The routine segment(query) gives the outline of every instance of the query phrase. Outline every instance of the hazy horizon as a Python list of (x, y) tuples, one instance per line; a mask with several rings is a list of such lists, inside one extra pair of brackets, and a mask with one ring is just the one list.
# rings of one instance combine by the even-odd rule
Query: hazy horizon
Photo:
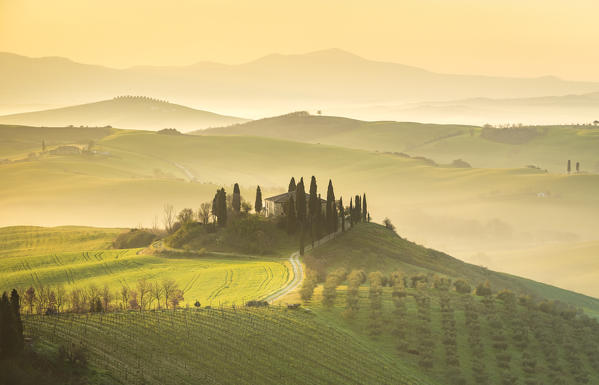
[(434, 72), (516, 77), (534, 77), (552, 75), (567, 79), (599, 81), (599, 57), (594, 50), (599, 35), (594, 15), (599, 11), (599, 4), (590, 0), (577, 1), (576, 6), (563, 0), (517, 2), (513, 1), (489, 1), (482, 3), (469, 0), (444, 1), (436, 0), (419, 1), (407, 0), (391, 2), (380, 0), (366, 4), (358, 2), (304, 2), (301, 7), (261, 0), (246, 5), (227, 1), (181, 1), (176, 8), (163, 1), (131, 1), (124, 3), (113, 1), (95, 3), (63, 0), (46, 3), (31, 1), (8, 2), (0, 0), (0, 51), (12, 52), (28, 56), (57, 56), (68, 57), (78, 62), (99, 64), (119, 68), (141, 65), (185, 65), (201, 61), (241, 64), (272, 53), (295, 54), (337, 47), (374, 60), (399, 63), (428, 69)]

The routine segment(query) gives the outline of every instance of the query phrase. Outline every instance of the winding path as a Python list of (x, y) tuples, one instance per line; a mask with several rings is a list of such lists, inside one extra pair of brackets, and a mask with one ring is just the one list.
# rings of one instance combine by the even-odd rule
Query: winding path
[[(304, 278), (304, 274), (303, 267), (299, 259), (300, 253), (297, 251), (290, 255), (289, 261), (292, 266), (294, 276), (293, 280), (284, 287), (276, 291), (263, 299), (265, 301), (271, 303), (283, 297), (298, 287), (302, 282)], [(334, 239), (341, 231), (340, 229), (338, 232), (327, 235), (314, 243), (314, 248), (318, 247), (332, 239)], [(305, 247), (306, 252), (313, 249), (311, 244)]]

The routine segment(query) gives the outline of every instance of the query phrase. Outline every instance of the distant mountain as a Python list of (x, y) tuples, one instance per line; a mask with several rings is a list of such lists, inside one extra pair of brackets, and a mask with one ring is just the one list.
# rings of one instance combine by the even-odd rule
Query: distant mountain
[(133, 129), (158, 130), (165, 128), (175, 128), (181, 131), (195, 130), (218, 126), (247, 122), (246, 119), (220, 115), (158, 100), (145, 97), (138, 97), (126, 96), (98, 102), (62, 108), (0, 116), (0, 124), (13, 124), (35, 126), (104, 126), (109, 125), (115, 127)]
[(599, 92), (585, 94), (558, 96), (550, 96), (527, 98), (510, 98), (506, 99), (476, 98), (448, 101), (411, 103), (395, 105), (375, 105), (347, 108), (334, 109), (328, 112), (352, 117), (367, 119), (371, 118), (410, 121), (422, 121), (434, 123), (453, 123), (482, 125), (487, 123), (494, 124), (565, 124), (590, 122), (599, 119)]
[(137, 94), (166, 99), (192, 106), (200, 105), (204, 108), (226, 111), (259, 111), (259, 116), (297, 109), (328, 109), (339, 106), (394, 104), (432, 100), (452, 100), (482, 97), (489, 98), (516, 98), (589, 93), (599, 91), (599, 83), (562, 80), (554, 77), (518, 78), (441, 74), (399, 64), (373, 61), (339, 50), (334, 49), (299, 55), (269, 55), (246, 64), (232, 65), (204, 62), (188, 66), (173, 67), (138, 66), (125, 69), (117, 69), (76, 63), (62, 58), (30, 58), (6, 53), (0, 54), (0, 104), (45, 104), (64, 105), (104, 99), (121, 94)]

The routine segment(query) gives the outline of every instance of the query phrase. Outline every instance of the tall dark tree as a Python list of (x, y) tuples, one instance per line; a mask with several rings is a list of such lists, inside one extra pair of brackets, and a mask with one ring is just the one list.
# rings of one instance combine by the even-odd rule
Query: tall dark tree
[(306, 197), (303, 179), (302, 177), (296, 187), (296, 211), (299, 227), (300, 225), (300, 255), (304, 255), (305, 230), (306, 226)]
[(226, 193), (223, 187), (217, 191), (213, 200), (212, 209), (212, 214), (217, 217), (217, 221), (218, 225), (222, 227), (226, 226), (227, 220), (227, 212)]
[(235, 213), (239, 214), (241, 209), (241, 200), (240, 189), (238, 183), (235, 183), (232, 198), (232, 202), (231, 202), (233, 210)]
[(568, 160), (567, 163), (567, 173), (569, 174), (571, 171), (571, 160)]
[(296, 211), (298, 222), (305, 225), (306, 217), (306, 197), (303, 179), (302, 177), (296, 187), (296, 194), (295, 199), (296, 197), (295, 205), (296, 203)]
[(256, 194), (255, 203), (254, 207), (257, 214), (261, 213), (263, 208), (262, 197), (260, 186), (257, 186)]
[(365, 192), (363, 195), (362, 202), (362, 220), (363, 222), (367, 222), (368, 218), (368, 215), (366, 197)]
[(576, 172), (579, 173), (580, 171), (580, 162), (576, 162)]
[(362, 218), (361, 211), (361, 199), (360, 195), (356, 195), (354, 199), (354, 215), (355, 217), (354, 222), (360, 222)]
[(336, 232), (335, 231), (337, 219), (336, 215), (335, 198), (333, 186), (330, 179), (327, 190), (326, 211), (327, 232), (330, 233)]
[(45, 152), (46, 151), (46, 147), (45, 140), (42, 140), (42, 152)]
[(293, 195), (290, 194), (289, 199), (287, 210), (287, 231), (290, 235), (295, 233), (297, 228), (297, 219), (296, 215), (295, 202), (293, 198)]
[(353, 198), (350, 197), (349, 212), (350, 224), (350, 228), (353, 227), (354, 221), (354, 215), (353, 202)]
[(344, 232), (345, 230), (345, 209), (344, 209), (342, 197), (340, 197), (339, 204), (339, 214), (341, 217), (341, 231)]
[(309, 208), (308, 208), (310, 217), (314, 217), (316, 214), (317, 216), (317, 211), (320, 204), (318, 197), (316, 178), (312, 176), (310, 185), (309, 196)]
[(22, 326), (19, 326), (19, 317), (15, 312), (15, 308), (11, 302), (7, 293), (4, 292), (0, 300), (0, 358), (9, 358), (22, 349), (23, 341), (22, 330)]
[(10, 303), (14, 317), (14, 324), (16, 331), (16, 347), (17, 351), (22, 350), (24, 344), (23, 331), (23, 324), (22, 324), (20, 307), (21, 307), (20, 301), (20, 297), (16, 289), (12, 289), (10, 297)]
[(288, 190), (288, 192), (292, 192), (296, 190), (296, 183), (294, 177), (292, 177), (289, 183)]

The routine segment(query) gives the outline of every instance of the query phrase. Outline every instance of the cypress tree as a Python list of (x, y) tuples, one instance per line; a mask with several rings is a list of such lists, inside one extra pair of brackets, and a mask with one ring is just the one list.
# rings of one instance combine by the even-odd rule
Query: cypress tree
[(221, 191), (219, 203), (219, 211), (221, 215), (222, 216), (218, 218), (219, 225), (223, 227), (227, 225), (227, 210), (226, 193), (224, 188), (222, 188)]
[(345, 231), (345, 210), (344, 210), (342, 197), (340, 197), (339, 204), (339, 214), (341, 217), (342, 233), (343, 232)]
[(335, 199), (333, 186), (331, 180), (329, 180), (327, 191), (326, 215), (327, 227), (327, 232), (332, 234), (335, 230), (336, 221), (335, 208)]
[(232, 207), (235, 213), (239, 214), (240, 213), (241, 205), (241, 200), (240, 189), (238, 183), (235, 183), (233, 192), (232, 201)]
[(294, 234), (296, 230), (297, 224), (297, 220), (295, 212), (295, 202), (293, 198), (293, 195), (290, 195), (288, 204), (287, 213), (287, 231), (289, 235)]
[(569, 174), (571, 171), (571, 160), (568, 160), (567, 163), (567, 173)]
[(304, 255), (305, 226), (306, 218), (306, 199), (303, 179), (302, 177), (296, 187), (296, 204), (297, 218), (299, 223), (300, 229), (300, 255)]
[(296, 190), (296, 183), (294, 177), (292, 177), (289, 183), (288, 190), (288, 192), (292, 192)]
[(309, 196), (309, 213), (310, 217), (314, 218), (317, 214), (318, 210), (318, 207), (320, 204), (317, 193), (317, 188), (316, 177), (312, 176), (310, 185)]
[(355, 217), (354, 221), (356, 222), (360, 222), (361, 220), (361, 200), (360, 195), (356, 195), (354, 199), (354, 208), (355, 214), (354, 212)]
[(257, 214), (260, 214), (263, 208), (262, 201), (262, 195), (261, 191), (260, 186), (257, 186), (256, 194), (255, 203), (254, 207)]
[(306, 219), (306, 202), (305, 191), (304, 186), (303, 179), (302, 177), (296, 187), (296, 202), (295, 200), (296, 208), (296, 212), (298, 221), (302, 224), (304, 224)]
[(23, 332), (23, 326), (20, 314), (20, 297), (16, 289), (11, 290), (10, 303), (11, 307), (14, 317), (14, 325), (16, 333), (16, 338), (17, 342), (16, 347), (17, 351), (21, 351), (23, 347), (24, 343)]
[(354, 221), (354, 217), (353, 202), (353, 198), (350, 197), (349, 213), (350, 221), (350, 228), (353, 227)]
[(365, 192), (363, 195), (362, 204), (362, 218), (363, 222), (367, 222), (368, 215), (366, 197)]
[(4, 292), (0, 300), (0, 358), (8, 358), (18, 350), (19, 341), (15, 315), (8, 296), (6, 292)]

